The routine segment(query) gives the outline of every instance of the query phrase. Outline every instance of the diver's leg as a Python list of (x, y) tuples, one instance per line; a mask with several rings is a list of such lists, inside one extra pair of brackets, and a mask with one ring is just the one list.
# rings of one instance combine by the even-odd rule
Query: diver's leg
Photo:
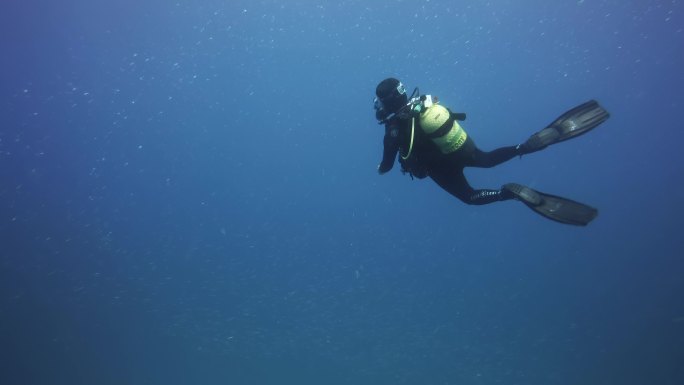
[(507, 161), (517, 156), (522, 155), (519, 146), (512, 146), (502, 147), (489, 152), (485, 152), (479, 149), (472, 139), (469, 136), (462, 148), (450, 155), (456, 157), (455, 161), (465, 166), (469, 167), (490, 168)]
[(443, 189), (463, 202), (470, 205), (483, 205), (510, 199), (514, 197), (505, 190), (487, 189), (480, 189), (476, 190), (471, 187), (464, 176), (462, 168), (447, 170), (443, 169), (430, 172), (430, 177)]
[(476, 148), (473, 153), (473, 162), (467, 166), (473, 167), (490, 168), (505, 162), (517, 156), (522, 155), (519, 150), (519, 146), (506, 146), (508, 147), (503, 147), (487, 152), (482, 151)]

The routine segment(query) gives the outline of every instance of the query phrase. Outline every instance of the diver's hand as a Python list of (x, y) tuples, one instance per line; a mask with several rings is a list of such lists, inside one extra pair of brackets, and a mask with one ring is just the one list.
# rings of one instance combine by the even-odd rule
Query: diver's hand
[(381, 165), (378, 165), (377, 168), (378, 174), (381, 175), (385, 174), (388, 171), (384, 171), (381, 169)]

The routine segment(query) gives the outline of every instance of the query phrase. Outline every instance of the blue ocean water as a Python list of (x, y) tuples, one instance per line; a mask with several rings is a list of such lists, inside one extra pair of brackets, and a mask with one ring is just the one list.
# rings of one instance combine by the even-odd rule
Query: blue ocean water
[[(319, 384), (545, 384), (684, 384), (684, 218), (684, 162), (682, 158), (684, 93), (684, 4), (679, 0), (323, 1), (195, 1), (8, 0), (0, 7), (0, 384)], [(610, 120), (590, 134), (490, 169), (467, 169), (467, 175), (474, 187), (495, 188), (511, 181), (595, 205), (601, 215), (585, 229), (546, 221), (518, 202), (467, 207), (428, 180), (413, 180), (397, 171), (378, 177), (384, 129), (375, 122), (372, 104), (376, 83), (388, 76), (400, 77), (408, 87), (439, 96), (442, 103), (469, 115), (463, 126), (483, 150), (519, 143), (569, 108), (594, 97), (612, 113)]]

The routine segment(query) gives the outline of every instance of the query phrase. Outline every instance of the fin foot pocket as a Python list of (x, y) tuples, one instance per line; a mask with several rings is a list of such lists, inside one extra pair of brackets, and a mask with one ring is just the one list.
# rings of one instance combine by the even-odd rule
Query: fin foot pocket
[(508, 183), (503, 186), (502, 189), (507, 190), (514, 195), (515, 199), (520, 200), (527, 204), (535, 206), (542, 204), (542, 197), (534, 190), (525, 186), (519, 184), (513, 183)]

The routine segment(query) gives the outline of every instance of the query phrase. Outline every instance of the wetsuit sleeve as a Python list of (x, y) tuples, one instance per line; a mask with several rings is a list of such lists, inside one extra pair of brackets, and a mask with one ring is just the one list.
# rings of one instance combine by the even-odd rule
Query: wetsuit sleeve
[(395, 126), (387, 125), (385, 135), (383, 141), (383, 157), (381, 162), (378, 167), (378, 171), (381, 175), (391, 170), (393, 167), (399, 147), (397, 138), (398, 134), (398, 128)]

